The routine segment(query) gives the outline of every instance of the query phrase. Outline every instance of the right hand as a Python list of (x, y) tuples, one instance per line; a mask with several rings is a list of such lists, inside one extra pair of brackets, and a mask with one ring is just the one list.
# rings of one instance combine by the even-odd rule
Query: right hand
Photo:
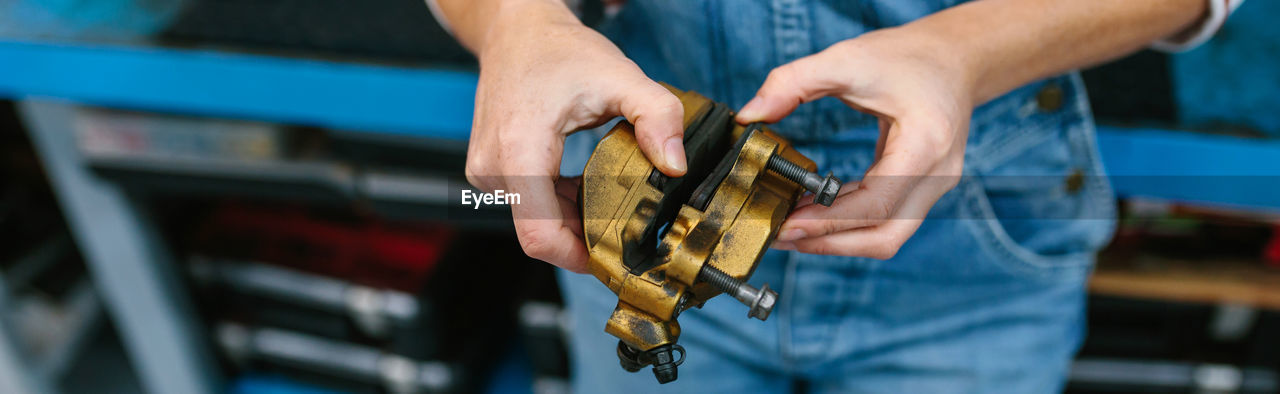
[(621, 115), (633, 124), (639, 147), (661, 172), (671, 176), (682, 176), (686, 170), (683, 142), (683, 106), (676, 96), (649, 78), (613, 44), (597, 32), (581, 24), (558, 0), (532, 2), (497, 13), (478, 53), (480, 73), (465, 173), (470, 184), (487, 192), (502, 189), (507, 193), (520, 193), (520, 204), (510, 206), (520, 244), (527, 255), (575, 272), (585, 272), (588, 259), (575, 200), (577, 194), (569, 180), (559, 180), (559, 169), (565, 136), (576, 131), (597, 126)]

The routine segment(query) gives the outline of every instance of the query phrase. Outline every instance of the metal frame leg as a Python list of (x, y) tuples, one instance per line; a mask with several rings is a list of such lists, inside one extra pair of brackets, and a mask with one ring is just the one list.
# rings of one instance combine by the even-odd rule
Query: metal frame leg
[(90, 273), (119, 332), (143, 386), (152, 393), (212, 393), (218, 389), (218, 379), (209, 349), (201, 339), (201, 328), (195, 320), (189, 299), (166, 251), (143, 214), (118, 186), (95, 176), (87, 166), (77, 148), (74, 126), (75, 106), (69, 103), (25, 99), (20, 105), (20, 113), (60, 202), (76, 241), (84, 255)]
[(26, 355), (8, 318), (10, 304), (9, 295), (4, 276), (0, 276), (0, 392), (6, 393), (25, 394), (50, 393), (47, 382), (31, 368), (29, 359)]

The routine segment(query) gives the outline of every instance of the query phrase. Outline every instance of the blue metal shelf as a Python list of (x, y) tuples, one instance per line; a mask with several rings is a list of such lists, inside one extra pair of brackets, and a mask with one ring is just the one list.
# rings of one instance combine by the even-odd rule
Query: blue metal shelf
[(296, 59), (197, 50), (14, 41), (0, 41), (0, 96), (16, 99), (28, 97), (50, 97), (103, 106), (250, 119), (354, 130), (460, 140), (465, 140), (469, 133), (476, 80), (474, 72), (405, 68)]
[(1254, 139), (1145, 128), (1099, 127), (1098, 140), (1105, 167), (1118, 194), (1122, 196), (1147, 197), (1248, 209), (1280, 210), (1280, 140)]

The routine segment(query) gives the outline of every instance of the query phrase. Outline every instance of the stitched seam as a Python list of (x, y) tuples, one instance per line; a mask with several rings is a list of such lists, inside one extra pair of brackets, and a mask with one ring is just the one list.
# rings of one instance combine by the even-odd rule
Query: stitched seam
[(979, 182), (969, 182), (965, 190), (968, 209), (975, 219), (971, 223), (980, 227), (974, 236), (990, 251), (998, 255), (1002, 260), (994, 262), (999, 266), (1015, 272), (1041, 278), (1050, 278), (1061, 274), (1079, 270), (1090, 265), (1088, 257), (1093, 252), (1082, 252), (1060, 255), (1048, 256), (1037, 254), (1021, 248), (1004, 230), (999, 221), (985, 194), (985, 188)]

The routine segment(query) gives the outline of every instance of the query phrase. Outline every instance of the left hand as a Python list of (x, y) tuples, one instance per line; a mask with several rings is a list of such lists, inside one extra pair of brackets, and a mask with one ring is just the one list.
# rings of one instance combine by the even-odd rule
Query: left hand
[(957, 184), (962, 171), (965, 148), (974, 99), (972, 78), (956, 55), (948, 52), (946, 41), (900, 29), (877, 30), (833, 45), (825, 50), (773, 69), (756, 95), (737, 115), (738, 123), (775, 122), (792, 112), (798, 105), (824, 97), (837, 97), (852, 108), (877, 116), (880, 128), (875, 161), (860, 182), (845, 184), (831, 208), (811, 203), (811, 197), (802, 201), (785, 222), (773, 247), (810, 253), (889, 259), (914, 233), (937, 200)]

